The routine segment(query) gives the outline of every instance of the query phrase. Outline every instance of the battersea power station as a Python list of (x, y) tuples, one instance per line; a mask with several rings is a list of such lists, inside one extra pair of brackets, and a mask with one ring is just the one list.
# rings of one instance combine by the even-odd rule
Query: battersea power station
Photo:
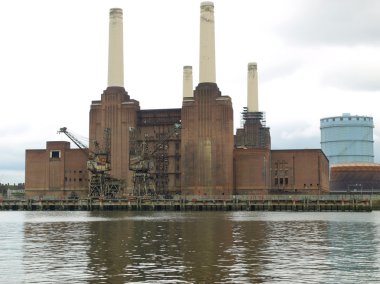
[(110, 9), (109, 30), (108, 84), (101, 96), (92, 101), (89, 110), (89, 135), (90, 145), (83, 145), (70, 131), (70, 127), (58, 129), (78, 147), (72, 147), (69, 141), (46, 141), (46, 149), (26, 149), (25, 190), (28, 197), (42, 197), (67, 198), (71, 196), (86, 197), (124, 197), (134, 195), (172, 195), (179, 194), (201, 196), (244, 195), (262, 195), (274, 193), (294, 193), (321, 194), (329, 191), (329, 162), (321, 149), (296, 149), (272, 150), (270, 132), (258, 103), (258, 75), (256, 63), (249, 63), (247, 70), (247, 105), (242, 111), (243, 127), (234, 131), (232, 98), (223, 95), (217, 84), (215, 65), (214, 4), (210, 2), (201, 2), (200, 9), (199, 82), (193, 90), (192, 66), (183, 66), (183, 98), (181, 107), (168, 109), (142, 109), (137, 98), (130, 97), (124, 85), (123, 40), (123, 11), (118, 8)]

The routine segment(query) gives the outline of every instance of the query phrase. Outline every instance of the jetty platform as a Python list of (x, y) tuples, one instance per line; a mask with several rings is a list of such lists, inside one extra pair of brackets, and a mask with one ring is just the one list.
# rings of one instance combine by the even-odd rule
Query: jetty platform
[(183, 196), (179, 195), (168, 198), (163, 196), (150, 196), (133, 197), (118, 199), (87, 198), (77, 199), (0, 199), (0, 210), (23, 210), (27, 211), (44, 210), (59, 210), (74, 211), (78, 210), (89, 211), (100, 210), (109, 211), (113, 210), (138, 211), (339, 211), (368, 212), (374, 210), (380, 210), (380, 196), (374, 195), (350, 195), (345, 195), (243, 195), (221, 196)]

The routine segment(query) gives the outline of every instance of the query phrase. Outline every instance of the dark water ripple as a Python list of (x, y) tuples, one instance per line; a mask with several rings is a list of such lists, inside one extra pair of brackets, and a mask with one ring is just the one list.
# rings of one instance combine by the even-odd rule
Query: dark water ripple
[(306, 213), (230, 212), (93, 212), (0, 212), (0, 283), (356, 283), (380, 283), (380, 212), (364, 213)]

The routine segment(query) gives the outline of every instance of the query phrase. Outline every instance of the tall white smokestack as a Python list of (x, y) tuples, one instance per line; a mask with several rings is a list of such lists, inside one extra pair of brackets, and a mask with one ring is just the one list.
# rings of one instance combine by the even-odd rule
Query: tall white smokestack
[(183, 69), (183, 97), (193, 97), (193, 79), (192, 70), (192, 66), (184, 66)]
[(259, 111), (258, 102), (258, 80), (257, 67), (257, 63), (249, 63), (248, 65), (248, 69), (247, 90), (247, 102), (248, 112), (257, 112)]
[(108, 87), (116, 86), (119, 87), (124, 87), (124, 75), (123, 52), (123, 12), (121, 8), (117, 8), (110, 9), (109, 34), (109, 45), (108, 68)]
[(199, 83), (208, 82), (216, 83), (215, 66), (215, 45), (214, 10), (214, 6), (213, 2), (202, 2), (200, 8), (201, 6), (200, 25), (200, 56)]

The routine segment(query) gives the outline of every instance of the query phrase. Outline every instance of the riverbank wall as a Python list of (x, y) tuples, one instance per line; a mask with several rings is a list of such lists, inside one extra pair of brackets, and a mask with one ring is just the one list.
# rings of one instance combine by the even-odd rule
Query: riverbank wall
[(138, 211), (341, 211), (366, 212), (374, 210), (380, 210), (380, 195), (290, 195), (242, 196), (175, 196), (170, 198), (160, 197), (133, 197), (121, 199), (94, 199), (90, 198), (84, 199), (42, 199), (38, 200), (34, 199), (8, 199), (0, 200), (0, 210), (22, 210), (27, 211), (46, 210), (57, 210), (74, 211), (78, 210), (91, 211), (98, 210), (109, 211), (113, 210)]

